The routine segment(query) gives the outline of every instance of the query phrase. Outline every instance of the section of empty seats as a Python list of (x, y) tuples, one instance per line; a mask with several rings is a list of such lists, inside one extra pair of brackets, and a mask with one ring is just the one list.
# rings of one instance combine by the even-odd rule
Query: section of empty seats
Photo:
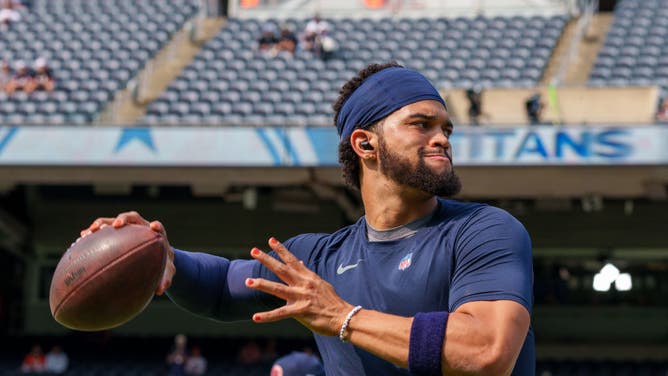
[(614, 12), (614, 21), (606, 37), (605, 43), (598, 56), (589, 79), (589, 84), (593, 86), (621, 86), (658, 85), (664, 88), (668, 88), (668, 51), (665, 47), (665, 42), (668, 37), (668, 0), (649, 0), (645, 1), (627, 0), (619, 0)]
[(13, 23), (0, 34), (0, 49), (3, 53), (2, 58), (14, 69), (20, 64), (46, 63), (55, 81), (54, 89), (48, 93), (37, 91), (28, 93), (17, 90), (10, 94), (0, 94), (0, 123), (88, 124), (93, 121), (118, 90), (125, 88), (127, 84), (170, 39), (197, 10), (197, 0), (136, 1), (132, 0), (107, 1), (103, 0), (33, 0), (20, 22)]
[[(149, 105), (146, 114), (139, 122), (147, 124), (274, 125), (332, 125), (332, 106), (341, 85), (369, 63), (396, 61), (410, 68), (418, 69), (440, 88), (469, 88), (475, 86), (508, 88), (533, 87), (538, 83), (567, 20), (566, 16), (540, 16), (516, 17), (439, 18), (326, 19), (323, 35), (331, 40), (331, 51), (314, 51), (305, 40), (311, 19), (272, 19), (268, 20), (231, 18), (216, 36), (205, 45), (195, 59), (155, 102)], [(297, 36), (297, 47), (294, 52), (272, 47), (285, 29)], [(192, 110), (184, 116), (173, 103), (181, 103)]]

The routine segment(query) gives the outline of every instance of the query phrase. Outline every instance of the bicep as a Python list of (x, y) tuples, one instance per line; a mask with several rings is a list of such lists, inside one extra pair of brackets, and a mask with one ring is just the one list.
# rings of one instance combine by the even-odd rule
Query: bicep
[(476, 301), (465, 303), (451, 313), (446, 329), (446, 338), (443, 351), (444, 374), (451, 372), (459, 372), (486, 375), (509, 375), (512, 371), (522, 350), (527, 335), (529, 331), (530, 317), (528, 310), (520, 304), (513, 301), (503, 300), (495, 301)]
[(468, 315), (479, 323), (481, 329), (490, 334), (495, 342), (505, 348), (512, 350), (513, 353), (518, 354), (523, 344), (529, 329), (530, 323), (530, 315), (527, 309), (519, 303), (508, 300), (498, 300), (496, 301), (475, 301), (466, 303), (460, 306), (455, 312)]

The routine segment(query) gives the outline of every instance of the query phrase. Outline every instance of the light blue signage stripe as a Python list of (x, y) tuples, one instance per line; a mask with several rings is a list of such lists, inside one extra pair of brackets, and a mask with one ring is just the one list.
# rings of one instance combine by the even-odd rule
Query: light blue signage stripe
[(267, 130), (264, 128), (255, 128), (258, 135), (271, 155), (274, 162), (274, 165), (279, 166), (282, 164), (279, 152), (276, 149), (266, 133)]

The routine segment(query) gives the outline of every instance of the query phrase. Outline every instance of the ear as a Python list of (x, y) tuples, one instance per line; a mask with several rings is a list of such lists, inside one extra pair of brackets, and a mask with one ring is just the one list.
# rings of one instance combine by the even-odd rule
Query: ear
[(350, 140), (353, 149), (359, 157), (363, 159), (367, 159), (371, 156), (375, 156), (377, 144), (377, 137), (375, 133), (371, 131), (363, 129), (357, 129), (352, 132)]

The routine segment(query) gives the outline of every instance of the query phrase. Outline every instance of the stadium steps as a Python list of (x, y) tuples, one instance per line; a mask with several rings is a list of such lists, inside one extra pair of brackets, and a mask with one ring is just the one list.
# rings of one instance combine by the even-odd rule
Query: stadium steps
[(185, 67), (191, 62), (203, 44), (218, 33), (225, 23), (224, 18), (202, 18), (195, 16), (185, 24), (184, 28), (175, 34), (171, 41), (158, 53), (134, 79), (135, 84), (118, 93), (115, 98), (101, 114), (98, 124), (115, 125), (132, 125), (144, 114), (148, 104), (156, 98), (181, 71)]
[(578, 55), (570, 65), (564, 80), (564, 84), (569, 85), (585, 85), (592, 70), (597, 56), (605, 41), (605, 37), (614, 19), (613, 13), (599, 13), (594, 16), (586, 35), (580, 42), (578, 48)]
[(576, 31), (577, 19), (573, 18), (565, 25), (561, 36), (554, 49), (546, 67), (541, 80), (541, 84), (547, 85), (558, 74), (562, 61), (565, 57), (571, 43), (572, 38), (574, 38)]
[[(562, 83), (564, 85), (584, 85), (587, 81), (596, 59), (597, 54), (602, 47), (605, 40), (605, 36), (614, 19), (612, 13), (598, 13), (593, 16), (591, 24), (584, 38), (578, 43), (578, 53), (576, 57), (569, 62)], [(567, 52), (571, 45), (572, 39), (576, 37), (577, 19), (572, 19), (566, 26), (549, 62), (542, 79), (541, 84), (547, 85), (557, 75), (562, 63), (562, 59), (567, 58)]]

